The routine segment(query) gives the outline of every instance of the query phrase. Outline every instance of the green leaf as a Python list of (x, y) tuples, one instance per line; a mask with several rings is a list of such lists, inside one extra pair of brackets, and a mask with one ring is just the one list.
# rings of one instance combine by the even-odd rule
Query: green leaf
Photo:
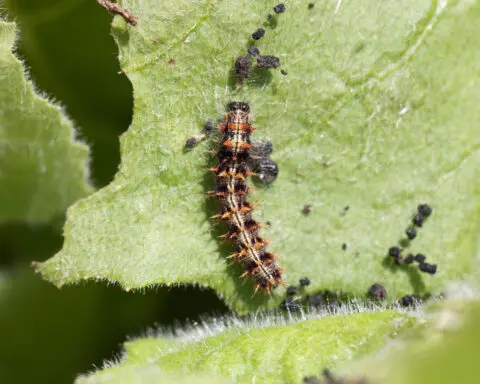
[(400, 337), (378, 353), (368, 358), (356, 362), (344, 369), (351, 375), (353, 371), (358, 376), (367, 377), (369, 382), (400, 384), (404, 383), (427, 384), (473, 383), (478, 381), (479, 374), (477, 353), (480, 336), (480, 324), (479, 320), (480, 308), (479, 301), (463, 300), (457, 301), (447, 301), (434, 310), (430, 309), (430, 326), (416, 332), (415, 337)]
[[(119, 74), (118, 51), (110, 32), (110, 24), (112, 17), (95, 1), (36, 0), (34, 3), (28, 0), (5, 0), (1, 3), (6, 8), (9, 18), (15, 21), (19, 32), (16, 44), (16, 54), (24, 59), (30, 75), (37, 87), (61, 102), (69, 116), (75, 121), (79, 137), (90, 146), (90, 179), (95, 186), (103, 186), (111, 182), (120, 162), (120, 154), (118, 136), (127, 129), (131, 122), (133, 105), (132, 87), (126, 76)], [(88, 19), (88, 29), (85, 23)]]
[(181, 375), (169, 373), (165, 373), (162, 369), (152, 364), (148, 365), (141, 365), (122, 367), (116, 370), (111, 374), (99, 375), (93, 378), (81, 377), (75, 382), (80, 383), (95, 383), (100, 384), (115, 383), (144, 384), (142, 383), (157, 384), (168, 384), (172, 383), (183, 384), (233, 384), (233, 382), (218, 375), (212, 374), (197, 373), (189, 375)]
[(60, 108), (35, 93), (32, 82), (25, 78), (23, 65), (12, 53), (15, 40), (15, 23), (0, 22), (0, 102), (2, 109), (0, 116), (0, 222), (15, 221), (43, 222), (63, 213), (72, 202), (92, 192), (87, 179), (87, 169), (88, 149), (85, 145), (74, 140), (74, 131), (72, 123), (65, 116)]
[(175, 373), (179, 375), (189, 375), (201, 372), (220, 374), (231, 379), (236, 383), (250, 383), (254, 381), (265, 383), (300, 383), (304, 376), (315, 374), (324, 366), (334, 367), (359, 355), (376, 349), (383, 345), (387, 339), (404, 331), (417, 322), (407, 314), (389, 310), (381, 312), (348, 313), (348, 308), (343, 315), (320, 317), (316, 315), (288, 323), (270, 318), (262, 325), (258, 320), (251, 324), (233, 320), (231, 326), (226, 328), (223, 321), (219, 321), (204, 325), (180, 334), (177, 338), (162, 336), (141, 339), (125, 343), (126, 352), (120, 364), (108, 367), (79, 382), (87, 384), (110, 382), (135, 383), (135, 378), (141, 377), (142, 371), (152, 372), (155, 366), (163, 371)]
[[(272, 299), (258, 295), (252, 297), (252, 284), (241, 285), (239, 268), (228, 266), (226, 258), (232, 250), (216, 238), (225, 229), (210, 222), (209, 217), (216, 213), (217, 202), (206, 202), (204, 194), (215, 182), (203, 169), (212, 163), (206, 142), (189, 152), (182, 149), (187, 138), (200, 132), (206, 119), (221, 117), (225, 104), (232, 99), (249, 101), (257, 130), (254, 140), (270, 138), (274, 145), (273, 159), (279, 163), (280, 177), (268, 188), (259, 185), (251, 200), (262, 203), (256, 217), (273, 225), (263, 232), (271, 241), (270, 249), (278, 253), (289, 285), (306, 275), (312, 280), (312, 289), (338, 290), (354, 295), (363, 295), (374, 282), (384, 283), (391, 298), (414, 292), (438, 291), (446, 281), (471, 274), (474, 268), (479, 226), (480, 158), (480, 109), (476, 107), (480, 94), (480, 7), (477, 3), (410, 1), (323, 2), (308, 10), (307, 4), (287, 3), (287, 11), (267, 22), (271, 7), (259, 2), (225, 0), (204, 2), (128, 1), (128, 9), (140, 19), (137, 27), (132, 27), (116, 17), (112, 28), (120, 50), (121, 66), (133, 84), (135, 101), (134, 120), (128, 132), (121, 139), (122, 165), (113, 183), (71, 208), (65, 230), (65, 248), (40, 269), (44, 277), (58, 285), (94, 278), (118, 282), (128, 290), (162, 283), (167, 285), (193, 283), (214, 288), (233, 308), (242, 311), (277, 305), (283, 294), (282, 288)], [(418, 203), (428, 202), (435, 210), (406, 252), (425, 252), (428, 262), (439, 264), (435, 277), (420, 273), (417, 265), (396, 266), (386, 254), (389, 247), (398, 243), (411, 221)], [(234, 60), (255, 43), (262, 53), (278, 55), (288, 75), (283, 77), (279, 71), (257, 70), (241, 87), (231, 78)], [(265, 24), (266, 36), (256, 43), (249, 39), (250, 33)], [(314, 206), (308, 217), (300, 212), (305, 203)]]
[[(404, 356), (405, 360), (405, 364), (409, 366), (408, 370), (401, 369), (398, 363), (387, 380), (390, 383), (435, 384), (448, 384), (453, 382), (460, 383), (473, 383), (478, 381), (480, 371), (478, 365), (477, 353), (480, 340), (480, 323), (479, 321), (480, 309), (478, 302), (471, 306), (469, 315), (467, 317), (466, 322), (458, 332), (446, 333), (443, 340), (441, 336), (436, 343), (432, 343), (429, 348), (421, 347), (418, 342), (414, 351), (410, 350), (408, 355)], [(393, 362), (389, 362), (393, 368)], [(440, 340), (442, 344), (438, 343)]]

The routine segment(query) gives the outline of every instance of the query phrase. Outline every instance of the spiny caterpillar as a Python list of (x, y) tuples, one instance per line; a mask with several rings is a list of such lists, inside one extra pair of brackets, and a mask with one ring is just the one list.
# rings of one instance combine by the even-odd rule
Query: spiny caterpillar
[(245, 271), (243, 275), (251, 277), (255, 283), (255, 292), (263, 288), (268, 294), (279, 285), (283, 284), (281, 270), (276, 263), (276, 255), (266, 250), (268, 241), (259, 236), (260, 224), (251, 216), (255, 206), (247, 201), (247, 193), (251, 190), (246, 181), (248, 176), (258, 175), (251, 170), (255, 149), (250, 140), (250, 134), (255, 130), (250, 123), (250, 106), (244, 102), (232, 102), (228, 104), (223, 124), (219, 127), (223, 135), (217, 155), (219, 160), (217, 167), (208, 169), (216, 175), (216, 187), (214, 191), (209, 191), (208, 194), (217, 198), (220, 203), (220, 213), (213, 216), (226, 222), (228, 226), (228, 232), (222, 237), (231, 241), (235, 244), (235, 251), (230, 257), (239, 262)]

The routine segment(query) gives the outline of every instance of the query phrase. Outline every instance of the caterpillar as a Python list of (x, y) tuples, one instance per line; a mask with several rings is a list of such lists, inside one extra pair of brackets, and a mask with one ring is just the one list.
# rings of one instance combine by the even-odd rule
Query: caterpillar
[(284, 284), (282, 277), (282, 270), (277, 266), (275, 253), (267, 251), (268, 240), (261, 237), (259, 233), (261, 226), (253, 217), (254, 206), (247, 199), (248, 193), (253, 189), (247, 185), (247, 177), (257, 175), (251, 169), (259, 150), (251, 143), (250, 136), (256, 129), (251, 126), (249, 105), (244, 102), (232, 102), (227, 105), (223, 123), (219, 125), (220, 131), (223, 135), (217, 152), (218, 160), (218, 166), (209, 169), (216, 177), (216, 189), (207, 193), (217, 198), (220, 206), (220, 212), (213, 217), (225, 221), (229, 229), (222, 237), (233, 242), (235, 246), (235, 252), (229, 257), (240, 263), (244, 270), (242, 277), (251, 277), (255, 284), (255, 292), (261, 289), (270, 294), (272, 289)]

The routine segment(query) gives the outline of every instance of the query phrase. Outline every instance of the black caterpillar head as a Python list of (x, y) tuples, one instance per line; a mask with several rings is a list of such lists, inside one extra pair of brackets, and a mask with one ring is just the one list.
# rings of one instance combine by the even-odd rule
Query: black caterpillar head
[(240, 102), (234, 101), (235, 102), (230, 102), (227, 106), (227, 112), (231, 112), (233, 111), (240, 110), (247, 113), (250, 111), (250, 107), (249, 107), (248, 103), (244, 102)]

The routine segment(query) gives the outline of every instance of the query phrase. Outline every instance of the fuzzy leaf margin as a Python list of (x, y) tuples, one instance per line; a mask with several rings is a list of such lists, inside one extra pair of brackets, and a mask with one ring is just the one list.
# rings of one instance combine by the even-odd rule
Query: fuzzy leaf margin
[[(276, 383), (281, 382), (300, 383), (303, 377), (316, 374), (324, 367), (334, 368), (338, 365), (381, 347), (389, 338), (394, 337), (406, 331), (417, 323), (417, 319), (407, 314), (393, 310), (373, 311), (371, 307), (365, 313), (352, 313), (352, 308), (345, 307), (333, 315), (313, 314), (289, 323), (271, 316), (262, 325), (262, 320), (257, 319), (250, 324), (237, 320), (226, 327), (223, 319), (198, 326), (175, 337), (156, 336), (130, 341), (125, 344), (125, 353), (120, 363), (106, 368), (91, 375), (80, 378), (76, 383), (87, 384), (118, 382), (126, 384), (135, 383), (147, 373), (157, 372), (158, 378), (163, 371), (183, 378), (202, 372), (227, 378), (237, 383), (249, 383), (259, 380), (263, 383)], [(152, 381), (157, 376), (152, 374)]]
[(68, 206), (78, 199), (87, 195), (93, 191), (88, 180), (88, 147), (74, 139), (75, 130), (72, 123), (65, 115), (61, 108), (35, 92), (32, 82), (26, 77), (23, 65), (13, 54), (16, 32), (16, 24), (0, 21), (0, 104), (2, 110), (0, 114), (0, 223), (23, 221), (34, 223), (47, 222), (56, 216), (63, 214)]

